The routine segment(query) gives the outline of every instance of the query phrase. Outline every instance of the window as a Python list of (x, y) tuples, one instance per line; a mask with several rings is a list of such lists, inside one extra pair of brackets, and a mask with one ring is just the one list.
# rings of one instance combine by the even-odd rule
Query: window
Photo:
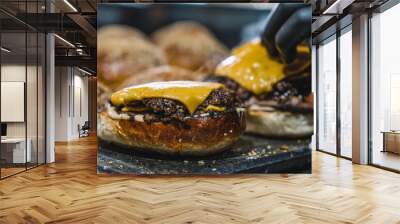
[(399, 101), (400, 91), (400, 64), (398, 58), (398, 54), (400, 51), (400, 44), (398, 41), (400, 38), (400, 32), (394, 27), (398, 27), (398, 21), (400, 21), (400, 5), (397, 5), (381, 13), (373, 15), (371, 19), (371, 78), (370, 117), (371, 123), (370, 128), (370, 135), (372, 143), (371, 154), (371, 161), (373, 164), (397, 170), (400, 170), (400, 133), (395, 132), (400, 130), (400, 105)]
[(336, 136), (337, 131), (336, 126), (336, 78), (337, 74), (336, 67), (336, 35), (329, 39), (331, 39), (319, 46), (317, 55), (318, 71), (317, 79), (318, 79), (318, 124), (318, 149), (324, 151), (332, 153), (336, 153)]
[[(45, 162), (45, 60), (46, 55), (45, 50), (45, 35), (38, 30), (29, 27), (22, 22), (7, 14), (0, 12), (0, 83), (0, 93), (1, 135), (2, 137), (0, 147), (0, 178), (4, 178), (37, 166)], [(40, 11), (44, 1), (22, 2), (17, 3), (21, 10), (21, 16), (24, 12), (31, 13), (36, 13)], [(0, 7), (11, 3), (1, 2)]]
[(352, 38), (351, 25), (349, 27), (343, 30), (340, 39), (340, 91), (340, 128), (340, 154), (345, 157), (352, 158)]

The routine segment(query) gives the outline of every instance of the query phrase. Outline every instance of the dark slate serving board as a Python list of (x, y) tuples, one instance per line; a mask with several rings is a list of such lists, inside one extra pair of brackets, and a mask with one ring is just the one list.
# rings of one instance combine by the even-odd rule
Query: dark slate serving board
[(97, 173), (115, 173), (138, 174), (222, 174), (245, 173), (311, 173), (311, 151), (309, 147), (309, 139), (288, 140), (268, 139), (263, 137), (248, 135), (243, 135), (240, 140), (229, 149), (219, 154), (206, 157), (174, 157), (140, 153), (131, 149), (131, 150), (99, 140)]

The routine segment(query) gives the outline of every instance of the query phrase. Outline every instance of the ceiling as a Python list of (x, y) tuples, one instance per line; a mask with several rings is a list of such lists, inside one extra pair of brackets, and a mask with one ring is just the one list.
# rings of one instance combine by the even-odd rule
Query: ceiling
[[(57, 34), (55, 41), (56, 64), (64, 64), (83, 67), (95, 74), (96, 66), (96, 6), (99, 1), (93, 0), (48, 0), (46, 5), (46, 0), (0, 0), (0, 24), (2, 32), (2, 45), (12, 50), (6, 57), (15, 61), (23, 59), (26, 54), (29, 59), (38, 49), (31, 40), (38, 33), (49, 32), (53, 32)], [(35, 33), (35, 35), (25, 34), (27, 30)], [(83, 62), (84, 66), (72, 63)], [(24, 46), (28, 46), (26, 51)], [(76, 60), (82, 57), (82, 60)], [(28, 45), (24, 42), (27, 41)]]
[(332, 34), (348, 25), (352, 22), (352, 18), (360, 15), (360, 14), (372, 11), (388, 1), (389, 0), (310, 0), (306, 2), (310, 2), (313, 8), (312, 31), (313, 43), (316, 43), (325, 38), (332, 35)]

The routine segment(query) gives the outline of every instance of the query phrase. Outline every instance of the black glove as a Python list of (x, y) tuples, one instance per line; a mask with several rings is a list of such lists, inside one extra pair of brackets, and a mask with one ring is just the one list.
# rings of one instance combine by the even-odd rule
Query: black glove
[(311, 36), (311, 7), (309, 4), (295, 3), (280, 3), (270, 15), (262, 35), (262, 43), (266, 48), (272, 57), (278, 57), (285, 63), (291, 63), (296, 57), (296, 48), (301, 42), (310, 38)]

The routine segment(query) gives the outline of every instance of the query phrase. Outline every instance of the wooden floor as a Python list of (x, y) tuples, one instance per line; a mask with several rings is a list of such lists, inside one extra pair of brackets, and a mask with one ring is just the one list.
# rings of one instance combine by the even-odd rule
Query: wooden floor
[(1, 168), (1, 174), (2, 176), (0, 177), (6, 177), (17, 173), (22, 172), (26, 170), (24, 166), (23, 168)]
[(353, 165), (348, 161), (318, 152), (313, 153), (313, 175), (243, 175), (220, 177), (148, 177), (122, 176), (105, 176), (96, 174), (96, 138), (87, 138), (81, 141), (57, 145), (57, 163), (37, 168), (0, 181), (0, 223), (158, 223), (375, 223), (400, 223), (400, 175), (368, 166)]

